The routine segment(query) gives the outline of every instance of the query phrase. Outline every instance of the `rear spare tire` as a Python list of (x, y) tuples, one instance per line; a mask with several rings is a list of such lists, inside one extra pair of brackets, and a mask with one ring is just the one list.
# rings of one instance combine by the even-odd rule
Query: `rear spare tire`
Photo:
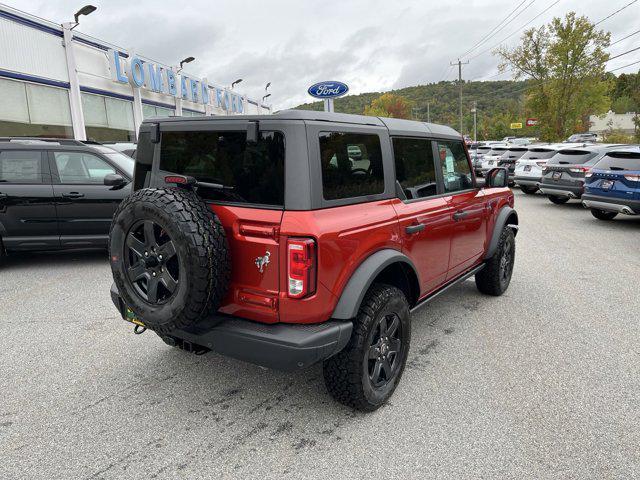
[(123, 200), (115, 214), (111, 226), (109, 242), (111, 266), (115, 283), (124, 302), (147, 327), (161, 334), (192, 325), (206, 318), (218, 309), (228, 287), (230, 275), (230, 261), (229, 250), (224, 230), (218, 218), (194, 192), (177, 189), (141, 189)]

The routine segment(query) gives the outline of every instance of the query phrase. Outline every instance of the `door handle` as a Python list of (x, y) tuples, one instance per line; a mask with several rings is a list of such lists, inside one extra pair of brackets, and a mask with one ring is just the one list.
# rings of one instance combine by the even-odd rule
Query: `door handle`
[(405, 230), (407, 234), (414, 234), (424, 230), (426, 227), (426, 225), (422, 223), (419, 223), (421, 224), (406, 226)]
[(468, 212), (460, 210), (453, 214), (453, 218), (456, 222), (457, 221), (467, 216), (468, 214)]
[(81, 198), (85, 196), (84, 194), (77, 192), (71, 192), (69, 193), (63, 193), (61, 197), (74, 199), (78, 198)]

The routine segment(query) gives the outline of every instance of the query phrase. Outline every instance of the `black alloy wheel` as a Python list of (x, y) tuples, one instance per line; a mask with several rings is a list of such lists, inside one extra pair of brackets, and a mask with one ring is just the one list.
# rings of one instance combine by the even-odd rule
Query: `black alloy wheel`
[(142, 220), (133, 224), (127, 235), (124, 250), (124, 258), (127, 278), (137, 294), (146, 302), (152, 304), (164, 304), (178, 289), (180, 266), (174, 243), (165, 230), (152, 220)]
[(402, 341), (402, 325), (400, 319), (396, 313), (391, 313), (380, 318), (371, 333), (370, 337), (368, 355), (366, 368), (367, 368), (369, 379), (372, 387), (377, 389), (386, 386), (390, 381), (394, 379), (401, 367), (402, 350), (403, 346)]
[(499, 281), (505, 288), (510, 282), (511, 276), (513, 271), (514, 263), (515, 244), (513, 236), (507, 236), (502, 246), (502, 253), (499, 266)]

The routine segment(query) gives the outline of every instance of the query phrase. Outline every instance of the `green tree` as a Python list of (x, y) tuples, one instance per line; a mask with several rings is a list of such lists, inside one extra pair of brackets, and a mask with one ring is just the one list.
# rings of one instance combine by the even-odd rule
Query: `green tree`
[(610, 55), (605, 51), (610, 42), (610, 33), (600, 30), (584, 16), (577, 17), (575, 12), (569, 12), (564, 19), (554, 18), (549, 25), (530, 29), (523, 34), (520, 45), (513, 49), (499, 48), (496, 53), (503, 59), (500, 67), (503, 71), (510, 67), (514, 72), (516, 79), (529, 78), (533, 81), (526, 94), (526, 106), (529, 111), (536, 112), (539, 120), (541, 138), (548, 141), (559, 141), (573, 133), (587, 130), (589, 126), (584, 120), (589, 114), (605, 112), (611, 103), (607, 95), (611, 88), (605, 75), (605, 65)]
[(411, 102), (402, 96), (391, 93), (385, 93), (371, 102), (372, 103), (364, 108), (364, 115), (388, 117), (409, 119), (411, 116)]
[(612, 101), (612, 105), (611, 110), (616, 113), (621, 114), (631, 112), (635, 112), (636, 107), (635, 103), (631, 97), (625, 95), (617, 98)]

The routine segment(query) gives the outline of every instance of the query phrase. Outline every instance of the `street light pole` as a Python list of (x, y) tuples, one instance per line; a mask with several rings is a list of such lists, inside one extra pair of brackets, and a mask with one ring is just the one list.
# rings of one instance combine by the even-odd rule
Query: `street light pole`
[(474, 127), (474, 142), (477, 142), (477, 103), (474, 99), (473, 106), (473, 107), (471, 111), (473, 114), (473, 118), (474, 124), (473, 129)]

